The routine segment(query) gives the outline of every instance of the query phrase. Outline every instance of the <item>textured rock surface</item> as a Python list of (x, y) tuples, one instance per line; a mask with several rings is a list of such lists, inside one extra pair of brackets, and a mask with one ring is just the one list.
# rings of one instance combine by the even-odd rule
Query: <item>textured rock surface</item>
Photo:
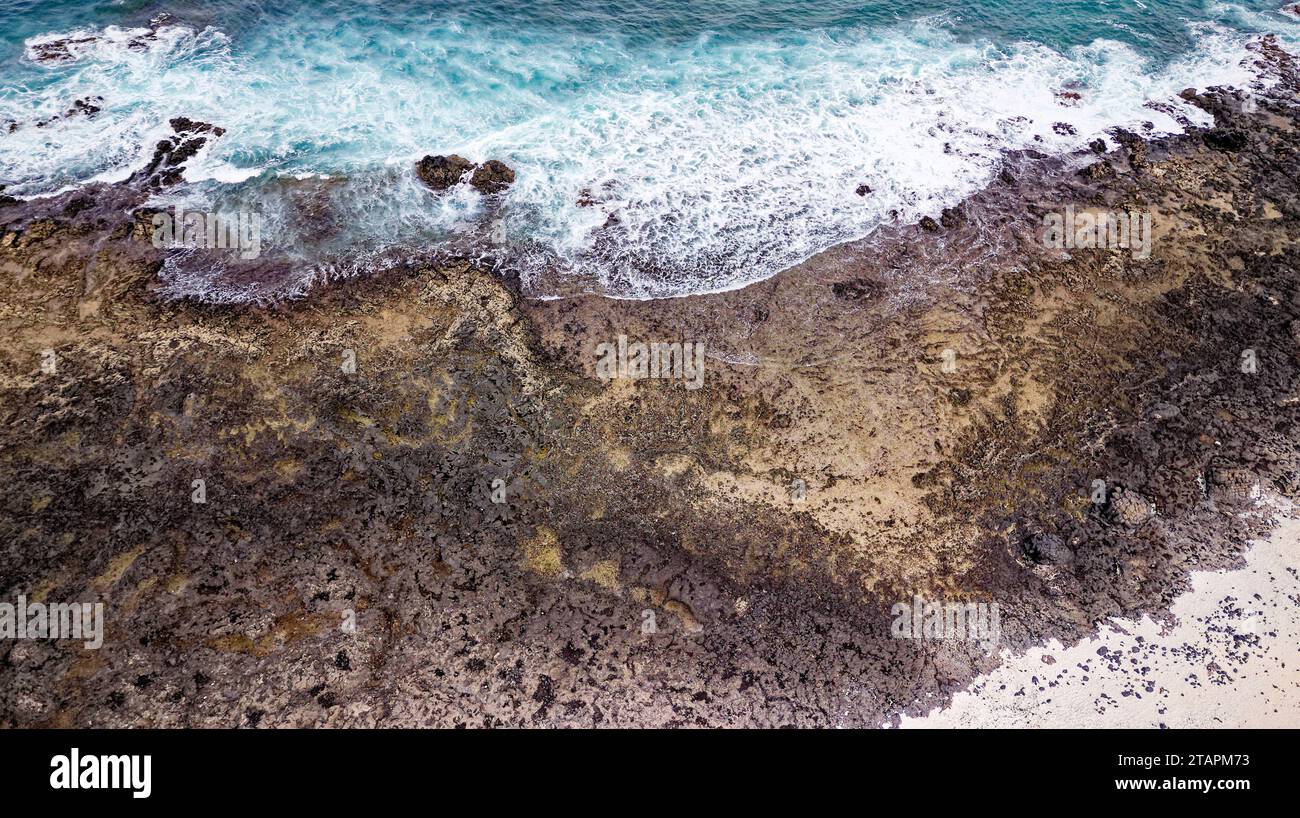
[[(1108, 617), (1165, 610), (1193, 570), (1235, 565), (1247, 537), (1263, 528), (1242, 485), (1294, 496), (1299, 488), (1300, 356), (1289, 329), (1300, 316), (1300, 140), (1293, 100), (1263, 97), (1252, 116), (1227, 92), (1194, 95), (1225, 131), (1249, 136), (1239, 150), (1221, 150), (1197, 134), (1151, 143), (1118, 137), (1099, 179), (1052, 159), (1008, 156), (1005, 183), (971, 197), (938, 233), (896, 225), (745, 290), (654, 303), (582, 298), (523, 303), (495, 277), (465, 262), (352, 280), (270, 309), (161, 301), (156, 278), (164, 257), (140, 227), (138, 186), (99, 187), (0, 209), (0, 316), (8, 340), (0, 360), (0, 597), (106, 603), (106, 643), (98, 652), (51, 640), (0, 642), (0, 724), (11, 725), (872, 725), (931, 709), (998, 661), (970, 642), (892, 639), (890, 606), (913, 596), (999, 603), (1003, 646), (1021, 650), (1051, 638), (1077, 642)], [(1070, 202), (1159, 213), (1151, 258), (1110, 250), (1049, 251), (1038, 238), (1042, 213)], [(618, 336), (705, 342), (708, 371), (701, 390), (662, 380), (599, 382), (593, 348)], [(1141, 495), (1158, 513), (1138, 528), (1118, 524), (1088, 493), (1096, 480)], [(1283, 59), (1261, 49), (1285, 80), (1276, 93), (1296, 93)], [(198, 134), (188, 127), (149, 177)], [(1257, 372), (1238, 367), (1245, 348), (1258, 354)]]

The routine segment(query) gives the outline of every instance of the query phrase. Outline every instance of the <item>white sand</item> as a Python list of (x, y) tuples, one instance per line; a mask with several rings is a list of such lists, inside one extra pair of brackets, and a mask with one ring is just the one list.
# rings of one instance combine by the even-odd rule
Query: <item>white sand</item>
[(901, 727), (1274, 727), (1300, 727), (1300, 516), (1293, 510), (1269, 539), (1251, 544), (1245, 569), (1193, 574), (1193, 589), (1175, 601), (1172, 611), (1177, 621), (1163, 625), (1145, 617), (1139, 621), (1115, 620), (1097, 636), (1068, 649), (1058, 642), (1004, 659), (1004, 666), (978, 679), (947, 708), (920, 718), (903, 718)]

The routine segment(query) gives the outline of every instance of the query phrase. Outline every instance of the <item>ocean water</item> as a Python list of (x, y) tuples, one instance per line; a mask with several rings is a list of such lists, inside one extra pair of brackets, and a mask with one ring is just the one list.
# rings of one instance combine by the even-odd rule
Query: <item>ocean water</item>
[[(187, 2), (0, 0), (0, 121), (20, 124), (11, 134), (0, 126), (0, 179), (15, 196), (40, 196), (95, 180), (121, 179), (145, 162), (170, 117), (185, 116), (222, 125), (229, 132), (191, 163), (186, 183), (158, 199), (196, 209), (251, 209), (265, 216), (262, 240), (270, 257), (293, 259), (295, 272), (283, 291), (301, 292), (322, 276), (359, 274), (412, 252), (468, 252), (521, 275), (543, 297), (546, 282), (569, 279), (616, 296), (649, 297), (728, 289), (761, 279), (835, 244), (864, 236), (883, 221), (933, 215), (988, 182), (1006, 149), (1075, 150), (1113, 126), (1168, 133), (1205, 116), (1175, 99), (1182, 87), (1250, 83), (1243, 45), (1263, 31), (1300, 43), (1300, 19), (1279, 12), (1283, 0), (969, 0), (959, 3), (912, 0), (720, 0), (384, 1), (305, 0)], [(507, 193), (487, 199), (465, 186), (437, 196), (414, 179), (413, 162), (430, 153), (457, 153), (472, 160), (502, 159), (518, 171)], [(259, 296), (217, 268), (173, 272), (172, 292), (217, 301)], [(57, 36), (89, 39), (58, 65), (35, 62), (33, 48)], [(104, 98), (94, 119), (72, 116), (33, 126), (87, 96)], [(163, 12), (172, 15), (145, 49), (129, 45)]]

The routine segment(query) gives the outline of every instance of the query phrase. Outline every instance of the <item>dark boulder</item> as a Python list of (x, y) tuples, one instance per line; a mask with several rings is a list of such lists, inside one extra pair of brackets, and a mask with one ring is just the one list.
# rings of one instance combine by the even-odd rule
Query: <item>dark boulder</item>
[(183, 180), (184, 163), (194, 156), (210, 139), (224, 135), (225, 129), (211, 124), (182, 117), (168, 121), (176, 135), (162, 140), (156, 144), (153, 157), (146, 167), (132, 176), (132, 180), (156, 189), (176, 184)]
[(872, 192), (872, 188), (866, 184), (862, 184), (857, 187), (855, 191), (858, 196), (864, 197), (868, 194)]
[(470, 184), (482, 193), (487, 194), (499, 192), (503, 190), (515, 181), (515, 171), (499, 160), (489, 160), (474, 171)]
[(1246, 148), (1249, 143), (1249, 138), (1243, 131), (1229, 129), (1217, 128), (1207, 131), (1203, 135), (1203, 139), (1210, 148), (1224, 152), (1238, 152)]
[(473, 163), (455, 154), (448, 156), (439, 155), (433, 156), (426, 156), (416, 163), (416, 174), (425, 185), (435, 191), (443, 191), (458, 183), (464, 174), (468, 172), (474, 167)]
[(940, 225), (931, 216), (924, 216), (920, 221), (921, 228), (929, 232), (936, 232), (940, 230)]

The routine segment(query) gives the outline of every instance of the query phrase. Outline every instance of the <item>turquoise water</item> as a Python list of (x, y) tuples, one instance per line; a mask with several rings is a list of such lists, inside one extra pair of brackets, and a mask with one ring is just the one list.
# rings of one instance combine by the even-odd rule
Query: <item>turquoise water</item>
[[(269, 220), (263, 241), (283, 253), (337, 275), (366, 270), (398, 250), (446, 247), (480, 254), (531, 278), (542, 268), (590, 281), (615, 295), (647, 296), (723, 289), (763, 278), (835, 243), (864, 235), (884, 220), (933, 214), (987, 182), (1006, 148), (1071, 151), (1115, 124), (1172, 133), (1178, 118), (1146, 106), (1172, 100), (1181, 87), (1251, 81), (1241, 62), (1247, 37), (1270, 30), (1293, 42), (1300, 25), (1276, 10), (1282, 2), (1059, 2), (796, 2), (792, 0), (488, 2), (23, 2), (0, 0), (5, 26), (0, 33), (0, 118), (21, 126), (0, 138), (0, 179), (17, 195), (42, 195), (93, 179), (119, 179), (139, 165), (170, 117), (183, 115), (224, 125), (229, 132), (191, 166), (187, 185), (167, 196), (197, 207), (258, 209)], [(410, 165), (423, 154), (453, 152), (477, 161), (498, 157), (518, 170), (518, 182), (496, 202), (464, 188), (436, 197), (414, 180)], [(62, 64), (36, 64), (29, 47), (54, 35), (95, 38)], [(31, 125), (88, 96), (104, 97), (94, 120), (68, 116), (39, 129)], [(237, 299), (218, 276), (176, 282), (176, 292)], [(126, 45), (158, 13), (173, 15), (146, 50)], [(1067, 106), (1056, 93), (1067, 88), (1081, 95)]]

